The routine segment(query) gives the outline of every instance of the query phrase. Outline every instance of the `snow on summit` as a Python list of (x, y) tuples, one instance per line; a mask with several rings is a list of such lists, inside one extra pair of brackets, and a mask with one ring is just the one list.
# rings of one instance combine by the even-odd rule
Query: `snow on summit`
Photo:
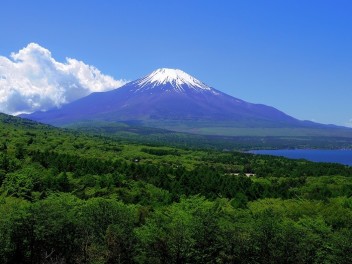
[(187, 86), (196, 90), (206, 90), (210, 91), (212, 89), (202, 82), (181, 70), (177, 69), (162, 68), (154, 71), (150, 74), (144, 77), (137, 81), (137, 85), (138, 85), (142, 88), (144, 87), (148, 89), (147, 85), (152, 87), (151, 88), (161, 85), (169, 84), (177, 90), (180, 91), (185, 91), (183, 86)]

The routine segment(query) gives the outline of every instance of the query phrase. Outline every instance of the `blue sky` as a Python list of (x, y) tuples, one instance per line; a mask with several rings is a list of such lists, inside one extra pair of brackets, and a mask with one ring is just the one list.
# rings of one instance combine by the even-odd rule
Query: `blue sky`
[(346, 125), (352, 120), (352, 107), (350, 102), (352, 97), (352, 1), (296, 0), (219, 1), (195, 0), (164, 1), (158, 0), (143, 1), (131, 0), (126, 1), (76, 0), (47, 1), (41, 0), (31, 1), (1, 0), (1, 30), (0, 55), (9, 57), (11, 52), (17, 52), (33, 41), (51, 51), (53, 57), (62, 63), (66, 57), (74, 58), (97, 68), (103, 73), (118, 79), (134, 80), (160, 67), (179, 68), (221, 91), (250, 102), (267, 104), (275, 107), (295, 117), (319, 122)]

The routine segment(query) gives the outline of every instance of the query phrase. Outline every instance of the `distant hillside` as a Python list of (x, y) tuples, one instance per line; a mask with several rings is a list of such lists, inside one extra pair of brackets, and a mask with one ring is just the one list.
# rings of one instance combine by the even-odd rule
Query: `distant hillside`
[(128, 140), (145, 144), (160, 145), (164, 145), (197, 149), (237, 150), (268, 149), (348, 149), (352, 148), (352, 137), (314, 136), (293, 136), (292, 131), (287, 131), (287, 136), (269, 136), (265, 135), (259, 136), (252, 134), (248, 131), (249, 136), (232, 136), (210, 135), (202, 135), (189, 133), (179, 132), (157, 128), (142, 126), (127, 122), (117, 122), (88, 121), (84, 122), (78, 122), (64, 127), (95, 135), (101, 135), (117, 139)]

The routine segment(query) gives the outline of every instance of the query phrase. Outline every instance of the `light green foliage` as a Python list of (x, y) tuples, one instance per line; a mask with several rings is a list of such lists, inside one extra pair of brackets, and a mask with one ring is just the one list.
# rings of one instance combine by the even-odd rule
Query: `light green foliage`
[[(93, 198), (88, 200), (79, 207), (75, 207), (75, 213), (77, 216), (75, 220), (75, 224), (77, 228), (77, 239), (79, 247), (78, 251), (80, 252), (80, 261), (87, 262), (85, 261), (92, 262), (96, 260), (105, 262), (108, 259), (117, 256), (121, 259), (130, 259), (133, 255), (132, 246), (135, 241), (133, 233), (133, 229), (138, 219), (138, 207), (131, 205), (126, 205), (113, 199)], [(114, 248), (110, 248), (114, 245)]]
[(141, 244), (142, 252), (142, 256), (139, 262), (162, 263), (169, 261), (172, 263), (193, 263), (191, 262), (204, 263), (211, 262), (219, 246), (215, 243), (219, 228), (217, 222), (218, 218), (221, 213), (221, 209), (217, 207), (219, 205), (212, 202), (208, 201), (200, 197), (191, 197), (186, 199), (182, 198), (180, 202), (167, 207), (158, 209), (147, 222), (143, 227), (137, 229), (136, 233)]
[(17, 172), (15, 173), (11, 173), (7, 174), (2, 186), (2, 190), (6, 195), (11, 196), (25, 198), (30, 199), (32, 190), (33, 190), (34, 185), (33, 178), (29, 175), (24, 172)]
[(1, 198), (0, 201), (0, 263), (7, 263), (12, 261), (17, 257), (13, 255), (17, 248), (16, 243), (22, 238), (18, 237), (23, 229), (23, 226), (28, 219), (28, 209), (30, 205), (27, 201), (18, 198), (9, 197), (5, 198)]

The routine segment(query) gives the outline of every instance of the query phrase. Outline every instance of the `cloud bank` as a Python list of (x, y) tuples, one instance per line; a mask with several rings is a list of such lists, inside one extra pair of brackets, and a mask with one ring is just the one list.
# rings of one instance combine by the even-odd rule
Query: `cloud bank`
[(85, 96), (93, 92), (98, 92), (110, 90), (121, 86), (127, 82), (124, 80), (115, 80), (110, 76), (102, 74), (98, 69), (81, 61), (70, 58), (66, 58), (66, 62), (62, 63), (55, 60), (52, 56), (50, 51), (35, 43), (32, 43), (16, 53), (12, 53), (10, 58), (0, 56), (0, 112), (15, 115), (21, 113), (29, 113), (40, 110), (47, 110), (54, 107), (59, 107), (64, 104), (68, 103)]

